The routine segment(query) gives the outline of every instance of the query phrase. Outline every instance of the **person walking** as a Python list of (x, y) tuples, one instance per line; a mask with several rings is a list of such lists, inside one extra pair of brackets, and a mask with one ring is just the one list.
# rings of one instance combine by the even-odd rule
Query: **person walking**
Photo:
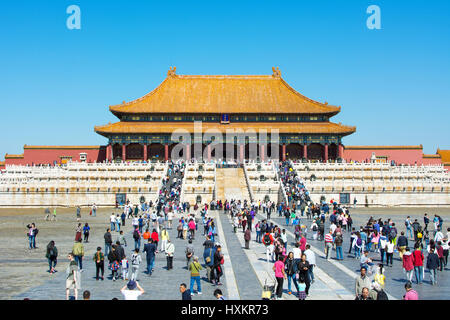
[(297, 268), (299, 275), (299, 279), (302, 279), (303, 281), (306, 285), (305, 292), (307, 296), (309, 294), (310, 282), (310, 278), (308, 273), (310, 268), (310, 265), (306, 258), (306, 256), (303, 252), (301, 259), (298, 263)]
[(97, 207), (95, 203), (94, 203), (91, 208), (92, 216), (92, 217), (96, 217), (97, 209)]
[(78, 291), (80, 288), (79, 282), (78, 265), (74, 258), (73, 253), (68, 253), (69, 264), (66, 270), (66, 300), (70, 300), (69, 299), (70, 290), (74, 290), (74, 295), (76, 301), (78, 297)]
[(424, 256), (419, 246), (416, 246), (413, 254), (414, 274), (415, 272), (416, 282), (417, 284), (421, 284), (423, 281), (423, 264)]
[(79, 206), (77, 206), (76, 213), (77, 222), (79, 222), (81, 219), (81, 207)]
[(294, 261), (294, 256), (293, 252), (289, 252), (287, 259), (285, 261), (285, 272), (287, 276), (288, 284), (288, 294), (291, 295), (292, 293), (291, 286), (291, 282), (293, 282), (297, 292), (297, 297), (298, 295), (299, 289), (296, 276), (297, 276), (297, 267), (295, 259)]
[(223, 274), (223, 270), (224, 258), (223, 254), (221, 252), (221, 246), (219, 245), (217, 245), (214, 254), (214, 269), (215, 273), (214, 275), (215, 285), (222, 285), (221, 281), (220, 283), (220, 278)]
[(131, 273), (130, 280), (137, 281), (137, 277), (139, 270), (140, 265), (142, 261), (142, 259), (139, 253), (139, 249), (135, 249), (131, 257)]
[(412, 277), (414, 272), (414, 259), (412, 254), (411, 253), (409, 248), (406, 248), (406, 249), (402, 257), (403, 264), (403, 268), (405, 271), (407, 281), (412, 281)]
[(403, 231), (402, 231), (400, 236), (398, 237), (397, 242), (397, 249), (399, 253), (400, 259), (402, 259), (403, 255), (404, 254), (406, 249), (408, 246), (408, 240), (406, 236), (405, 236)]
[(110, 251), (111, 251), (112, 242), (112, 238), (109, 227), (108, 229), (107, 227), (106, 233), (104, 234), (105, 248), (105, 256), (108, 256)]
[(82, 262), (84, 255), (84, 249), (81, 238), (78, 241), (74, 243), (72, 250), (72, 252), (76, 262), (77, 262), (79, 266), (80, 272), (83, 272)]
[(76, 231), (75, 242), (77, 242), (82, 239), (82, 229), (83, 229), (80, 222), (79, 224), (78, 222), (77, 228), (76, 226)]
[(45, 221), (49, 221), (50, 217), (50, 209), (47, 207), (45, 210)]
[(197, 294), (200, 295), (202, 294), (200, 278), (200, 270), (202, 270), (203, 269), (201, 265), (198, 261), (198, 257), (194, 255), (193, 260), (190, 264), (189, 263), (188, 269), (190, 272), (190, 291), (192, 296), (194, 293), (193, 289), (194, 287), (194, 283), (198, 284), (197, 285)]
[(48, 258), (49, 268), (49, 273), (52, 274), (58, 271), (55, 270), (55, 269), (57, 262), (58, 251), (55, 245), (55, 243), (52, 239), (47, 246), (46, 255), (47, 260)]
[(167, 245), (165, 250), (167, 262), (167, 270), (169, 270), (173, 269), (173, 260), (175, 248), (175, 245), (169, 240), (167, 240)]
[(194, 246), (191, 239), (190, 240), (189, 238), (188, 243), (185, 249), (186, 261), (186, 266), (188, 267), (191, 262), (191, 260), (194, 255), (195, 251)]
[(355, 280), (355, 296), (358, 297), (362, 294), (363, 288), (367, 288), (371, 287), (371, 282), (370, 278), (366, 275), (367, 269), (364, 265), (360, 270), (360, 274)]
[(207, 278), (210, 283), (213, 283), (214, 277), (214, 258), (215, 250), (214, 246), (205, 246), (204, 253), (203, 251), (203, 256), (205, 263), (207, 274)]
[(167, 246), (170, 241), (169, 233), (168, 232), (166, 228), (163, 228), (161, 231), (161, 251), (163, 252), (165, 251)]
[[(99, 275), (102, 281), (105, 279), (104, 278), (104, 255), (101, 250), (101, 247), (97, 247), (97, 250), (95, 254), (94, 255), (93, 259), (95, 263), (96, 267), (96, 281), (99, 281)], [(101, 272), (101, 276), (100, 276), (100, 272)]]
[(439, 258), (437, 254), (435, 252), (435, 248), (430, 248), (430, 251), (427, 257), (427, 259), (426, 266), (430, 273), (431, 286), (432, 285), (436, 285), (437, 283), (437, 270), (439, 266)]
[(339, 260), (343, 260), (343, 250), (342, 246), (343, 242), (343, 237), (341, 233), (339, 232), (337, 232), (335, 237), (334, 242), (336, 246), (336, 259)]
[(283, 283), (284, 279), (288, 279), (287, 278), (285, 271), (285, 266), (283, 261), (284, 259), (281, 255), (278, 260), (279, 261), (276, 261), (273, 267), (273, 271), (275, 272), (275, 277), (277, 282), (276, 293), (276, 299), (281, 299), (282, 297), (283, 287)]
[(244, 234), (245, 245), (245, 249), (249, 249), (249, 246), (251, 238), (251, 233), (250, 229), (247, 228)]
[(29, 249), (36, 249), (36, 237), (38, 233), (38, 229), (36, 228), (35, 223), (32, 223), (27, 225), (28, 231), (27, 235), (29, 240)]
[(85, 223), (85, 226), (83, 228), (84, 242), (86, 243), (90, 242), (88, 241), (90, 232), (90, 227), (88, 223)]
[(117, 239), (117, 243), (118, 241), (121, 246), (122, 246), (122, 245), (126, 247), (127, 247), (127, 242), (123, 232), (123, 230), (121, 230)]
[(115, 281), (118, 277), (118, 271), (120, 267), (120, 258), (116, 250), (116, 245), (112, 245), (111, 251), (109, 252), (108, 257), (109, 262), (111, 271), (112, 271), (112, 280)]
[(332, 230), (330, 230), (329, 233), (326, 234), (324, 239), (325, 243), (325, 247), (326, 259), (329, 260), (331, 256), (332, 247), (333, 245), (333, 241)]
[(310, 283), (314, 283), (314, 266), (316, 265), (316, 261), (315, 254), (311, 249), (309, 244), (307, 245), (306, 246), (306, 250), (302, 253), (306, 255), (306, 260), (308, 261), (309, 265), (308, 274), (310, 282)]
[(139, 231), (138, 227), (135, 227), (134, 231), (133, 232), (133, 238), (135, 242), (135, 249), (140, 249), (141, 243), (141, 235)]
[(154, 244), (152, 239), (150, 238), (148, 241), (148, 243), (144, 245), (144, 249), (143, 252), (146, 252), (147, 272), (148, 275), (151, 276), (154, 269), (154, 264), (156, 251), (157, 249), (155, 244)]
[(395, 246), (394, 239), (390, 239), (390, 240), (386, 245), (386, 266), (389, 265), (390, 265), (391, 268), (393, 265), (393, 258), (394, 248)]

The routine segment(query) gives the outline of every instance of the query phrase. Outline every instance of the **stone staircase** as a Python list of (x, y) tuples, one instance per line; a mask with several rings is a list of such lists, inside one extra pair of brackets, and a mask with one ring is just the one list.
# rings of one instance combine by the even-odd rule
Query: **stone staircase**
[(245, 179), (244, 172), (242, 168), (217, 168), (216, 171), (216, 189), (217, 199), (223, 201), (227, 199), (245, 200), (250, 201), (250, 197)]

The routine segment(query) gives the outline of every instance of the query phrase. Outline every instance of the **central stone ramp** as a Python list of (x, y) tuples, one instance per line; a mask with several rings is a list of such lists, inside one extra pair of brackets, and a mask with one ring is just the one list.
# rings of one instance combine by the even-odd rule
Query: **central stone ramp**
[(234, 199), (243, 201), (245, 200), (250, 201), (250, 197), (245, 177), (243, 168), (217, 168), (216, 171), (216, 178), (217, 198), (223, 201), (227, 199), (229, 200)]

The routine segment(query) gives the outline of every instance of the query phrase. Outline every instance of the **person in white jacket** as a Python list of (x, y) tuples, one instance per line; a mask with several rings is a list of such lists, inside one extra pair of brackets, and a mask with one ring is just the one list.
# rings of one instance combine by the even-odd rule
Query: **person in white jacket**
[(175, 249), (175, 245), (172, 243), (171, 242), (169, 238), (167, 241), (168, 242), (165, 250), (167, 262), (167, 270), (169, 270), (173, 269), (173, 258)]
[(142, 259), (140, 255), (139, 254), (139, 249), (136, 248), (133, 253), (131, 257), (131, 275), (130, 280), (137, 281), (137, 276)]
[(310, 282), (313, 283), (314, 281), (314, 276), (313, 269), (316, 264), (316, 260), (315, 253), (310, 249), (310, 245), (308, 244), (306, 245), (306, 249), (303, 253), (306, 255), (306, 259), (309, 263), (309, 265), (308, 274), (310, 278)]
[(318, 232), (319, 229), (315, 219), (312, 223), (310, 229), (311, 230), (313, 231), (313, 239), (316, 240), (317, 240)]

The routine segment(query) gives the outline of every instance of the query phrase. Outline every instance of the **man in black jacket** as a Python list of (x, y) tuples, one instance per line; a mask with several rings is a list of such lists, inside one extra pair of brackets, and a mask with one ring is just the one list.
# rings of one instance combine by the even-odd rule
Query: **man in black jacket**
[(421, 228), (421, 227), (418, 221), (417, 220), (416, 218), (412, 224), (413, 229), (414, 233), (414, 240), (417, 241), (417, 233), (419, 232), (419, 228)]
[(436, 286), (437, 282), (437, 269), (439, 266), (439, 258), (437, 254), (436, 255), (435, 250), (434, 248), (430, 248), (430, 252), (427, 257), (427, 259), (426, 266), (430, 273), (431, 284)]
[(398, 248), (400, 258), (402, 259), (403, 255), (405, 251), (408, 246), (408, 240), (406, 236), (405, 236), (403, 231), (402, 231), (400, 236), (398, 237), (397, 242), (397, 250)]
[(299, 279), (302, 278), (303, 278), (304, 281), (306, 286), (305, 291), (306, 295), (310, 294), (309, 293), (310, 283), (310, 278), (308, 274), (308, 269), (309, 271), (310, 266), (309, 262), (306, 259), (306, 255), (304, 254), (301, 255), (301, 260), (299, 261), (297, 265), (297, 269), (299, 274)]
[(120, 261), (125, 257), (125, 252), (123, 248), (120, 243), (120, 241), (116, 241), (116, 250), (118, 257)]
[(104, 235), (105, 245), (105, 256), (109, 256), (108, 255), (111, 250), (112, 240), (112, 238), (109, 227)]

